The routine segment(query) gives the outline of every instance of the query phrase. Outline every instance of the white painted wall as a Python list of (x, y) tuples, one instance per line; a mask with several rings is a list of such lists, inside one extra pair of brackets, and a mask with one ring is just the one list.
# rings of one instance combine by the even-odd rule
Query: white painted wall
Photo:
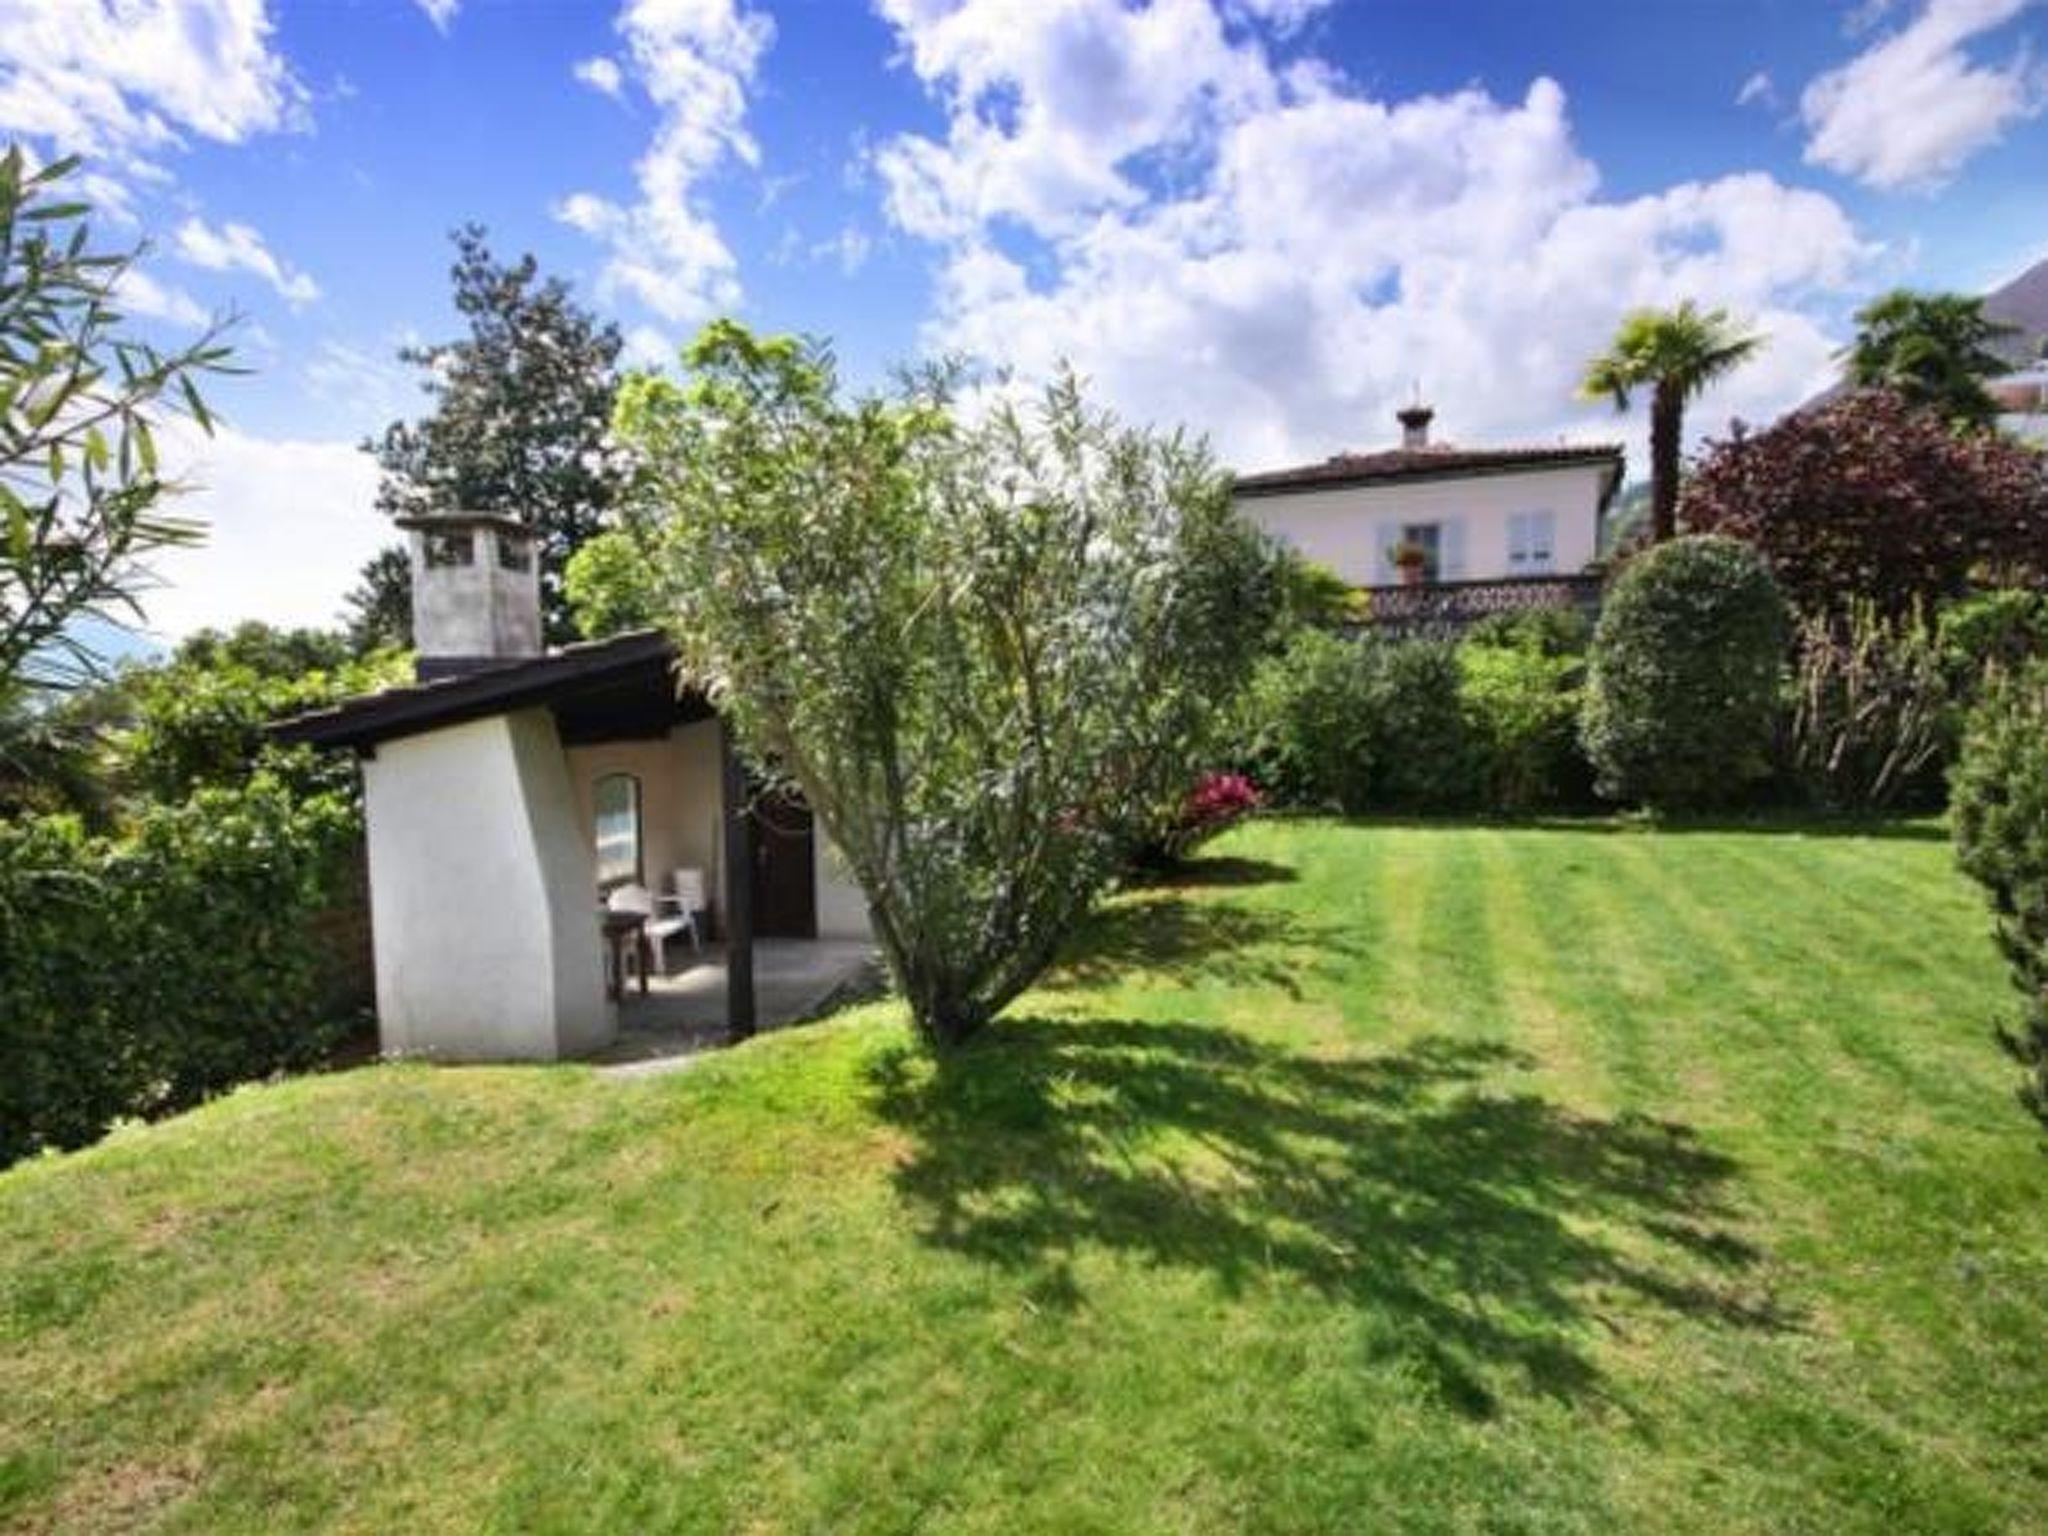
[[(611, 773), (630, 773), (640, 778), (642, 803), (643, 879), (658, 894), (670, 890), (672, 870), (686, 866), (705, 870), (714, 911), (723, 908), (724, 876), (720, 728), (717, 721), (702, 721), (679, 727), (662, 740), (613, 743), (567, 749), (567, 760), (577, 799), (578, 824), (587, 842), (595, 843), (594, 790), (599, 779)], [(865, 899), (820, 831), (815, 841), (815, 896), (818, 932), (820, 938), (865, 938), (871, 934)]]
[(1510, 568), (1509, 519), (1515, 513), (1550, 511), (1555, 515), (1552, 569), (1559, 574), (1576, 574), (1597, 556), (1599, 506), (1606, 465), (1590, 464), (1422, 481), (1407, 481), (1240, 497), (1238, 507), (1258, 526), (1357, 586), (1391, 585), (1400, 579), (1384, 558), (1405, 524), (1434, 522), (1445, 526), (1441, 580), (1497, 579), (1524, 572)]
[(552, 1060), (596, 1050), (612, 1037), (616, 1021), (604, 995), (593, 856), (552, 716), (532, 709), (382, 743), (364, 770), (381, 1044), (385, 1053), (459, 1060)]
[(868, 939), (874, 935), (866, 897), (848, 870), (837, 850), (826, 839), (820, 829), (815, 841), (816, 873), (816, 904), (819, 938)]
[(594, 845), (594, 790), (598, 780), (612, 773), (632, 773), (641, 783), (643, 882), (660, 894), (670, 890), (672, 872), (681, 866), (703, 870), (716, 907), (723, 889), (720, 726), (709, 719), (678, 727), (663, 739), (571, 747), (566, 754), (577, 800), (579, 826)]

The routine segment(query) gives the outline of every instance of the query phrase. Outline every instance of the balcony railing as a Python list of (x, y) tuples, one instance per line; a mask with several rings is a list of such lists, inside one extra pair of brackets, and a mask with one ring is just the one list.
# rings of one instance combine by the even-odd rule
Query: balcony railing
[(1361, 625), (1376, 632), (1408, 636), (1455, 636), (1481, 620), (1499, 614), (1548, 609), (1576, 609), (1594, 618), (1600, 606), (1602, 579), (1597, 573), (1417, 583), (1363, 588)]

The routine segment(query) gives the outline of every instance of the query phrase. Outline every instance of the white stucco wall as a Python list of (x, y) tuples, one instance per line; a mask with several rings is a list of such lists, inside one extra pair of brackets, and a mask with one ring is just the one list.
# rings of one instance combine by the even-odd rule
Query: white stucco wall
[(815, 840), (816, 874), (816, 903), (818, 934), (820, 938), (871, 938), (873, 931), (866, 897), (845, 866), (844, 862), (820, 831)]
[(670, 891), (673, 870), (686, 867), (703, 870), (715, 908), (723, 889), (720, 727), (714, 719), (677, 727), (665, 739), (619, 742), (569, 748), (567, 758), (585, 838), (594, 840), (594, 789), (599, 780), (612, 773), (628, 773), (638, 778), (641, 785), (643, 882), (660, 894)]
[(1239, 508), (1257, 525), (1354, 585), (1389, 585), (1399, 579), (1384, 557), (1405, 524), (1438, 523), (1445, 527), (1443, 580), (1499, 579), (1516, 573), (1509, 561), (1509, 518), (1516, 513), (1550, 511), (1555, 515), (1552, 571), (1568, 575), (1582, 570), (1597, 554), (1599, 500), (1605, 469), (1602, 465), (1569, 465), (1533, 471), (1403, 482), (1240, 497)]
[(604, 996), (593, 859), (553, 719), (542, 709), (461, 724), (384, 743), (363, 766), (381, 1040), (385, 1053), (459, 1060), (552, 1060), (593, 1050), (610, 1039), (616, 1022)]
[[(672, 873), (678, 866), (704, 870), (714, 912), (722, 912), (724, 887), (723, 830), (721, 792), (720, 725), (712, 720), (678, 727), (664, 740), (612, 743), (568, 749), (567, 760), (577, 799), (578, 823), (587, 842), (595, 843), (594, 792), (598, 780), (611, 773), (629, 773), (641, 780), (643, 881), (660, 894), (670, 890)], [(862, 938), (871, 934), (865, 899), (819, 831), (815, 841), (815, 904), (819, 938)]]

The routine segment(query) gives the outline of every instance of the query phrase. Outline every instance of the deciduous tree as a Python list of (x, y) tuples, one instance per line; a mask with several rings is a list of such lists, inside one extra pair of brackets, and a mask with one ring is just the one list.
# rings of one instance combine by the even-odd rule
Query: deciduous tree
[(1976, 584), (2028, 585), (2048, 574), (2048, 462), (2040, 453), (1992, 434), (1955, 434), (1940, 416), (1886, 390), (1863, 390), (1788, 416), (1767, 430), (1711, 445), (1688, 481), (1683, 508), (1687, 528), (1750, 540), (1767, 555), (1781, 586), (1802, 614), (1837, 614), (1866, 599), (1890, 617), (1958, 595)]

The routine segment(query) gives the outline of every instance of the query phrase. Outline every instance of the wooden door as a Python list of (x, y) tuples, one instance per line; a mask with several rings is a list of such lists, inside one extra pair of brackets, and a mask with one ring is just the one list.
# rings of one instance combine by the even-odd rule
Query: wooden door
[(817, 930), (814, 835), (811, 814), (800, 799), (792, 795), (763, 795), (754, 802), (753, 929), (759, 937), (815, 938)]

